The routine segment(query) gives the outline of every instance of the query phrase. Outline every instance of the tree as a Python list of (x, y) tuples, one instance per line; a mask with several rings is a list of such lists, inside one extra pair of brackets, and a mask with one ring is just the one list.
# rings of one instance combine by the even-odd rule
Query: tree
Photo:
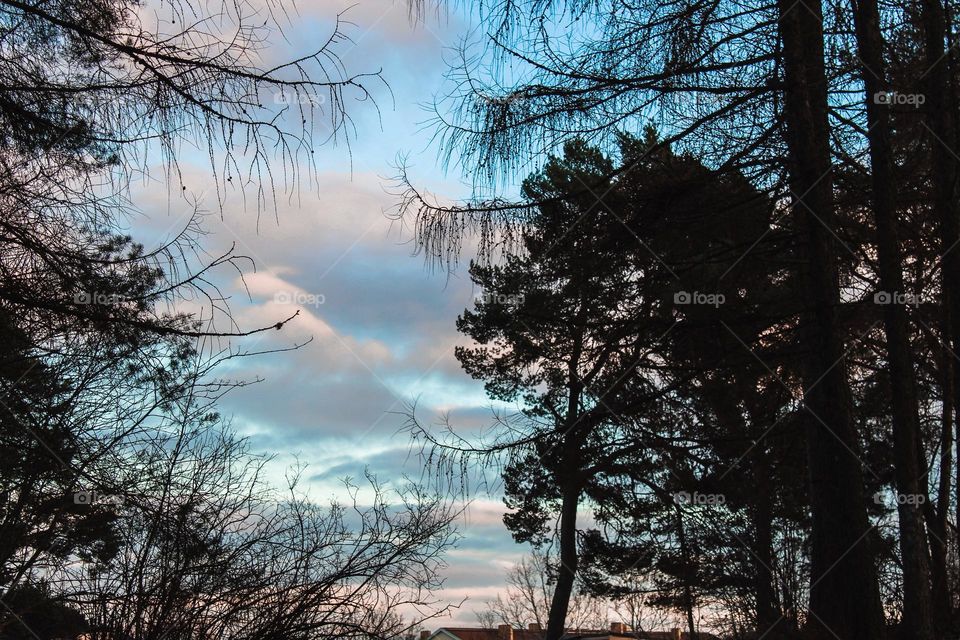
[(50, 593), (48, 585), (41, 583), (40, 585), (19, 587), (4, 594), (4, 611), (0, 613), (0, 636), (6, 640), (38, 640), (75, 639), (83, 636), (89, 629), (86, 620), (78, 611), (57, 601)]
[[(691, 633), (695, 633), (693, 590), (727, 588), (735, 570), (705, 586), (690, 566), (691, 548), (674, 495), (681, 491), (703, 491), (686, 464), (705, 465), (716, 478), (709, 456), (719, 440), (748, 437), (731, 425), (702, 427), (683, 414), (692, 408), (691, 394), (717, 399), (722, 372), (751, 358), (722, 317), (746, 334), (742, 324), (761, 334), (770, 324), (750, 315), (772, 274), (762, 274), (754, 260), (741, 261), (730, 249), (761, 233), (771, 207), (744, 180), (716, 180), (693, 158), (664, 150), (639, 162), (633, 174), (604, 183), (612, 164), (595, 150), (575, 143), (525, 183), (525, 193), (541, 208), (523, 236), (524, 253), (507, 257), (503, 265), (471, 265), (471, 276), (484, 292), (474, 312), (466, 311), (457, 325), (480, 345), (456, 351), (468, 373), (484, 381), (491, 398), (522, 403), (521, 417), (502, 421), (492, 438), (480, 444), (439, 442), (422, 429), (416, 431), (445, 454), (504, 457), (502, 476), (509, 512), (504, 520), (518, 541), (543, 544), (555, 536), (560, 550), (560, 571), (550, 611), (563, 606), (557, 598), (569, 598), (581, 561), (576, 547), (589, 543), (590, 562), (624, 573), (646, 568), (662, 578), (660, 592), (683, 592), (660, 603), (685, 612)], [(623, 162), (630, 162), (658, 143), (654, 131), (641, 140), (622, 138)], [(576, 509), (583, 500), (604, 532), (577, 532)], [(677, 299), (690, 296), (710, 298), (726, 309), (721, 317), (702, 304), (677, 305)], [(592, 581), (598, 595), (632, 596), (632, 590), (611, 591), (603, 580)], [(664, 515), (660, 532), (645, 534), (652, 512)], [(598, 212), (591, 208), (598, 198), (581, 192), (582, 184), (606, 195)], [(562, 633), (560, 614), (548, 620), (547, 633)], [(680, 544), (671, 558), (664, 550), (664, 539)], [(747, 452), (728, 453), (727, 462), (744, 457), (754, 448), (743, 445)], [(756, 288), (746, 300), (740, 292), (749, 283)], [(560, 524), (552, 537), (548, 523), (556, 516)], [(743, 386), (758, 384), (756, 370)], [(729, 235), (704, 233), (723, 228)]]
[[(896, 214), (896, 184), (888, 107), (874, 98), (886, 89), (882, 87), (886, 74), (879, 11), (874, 0), (859, 0), (854, 6), (860, 60), (864, 64), (863, 79), (867, 100), (866, 105), (872, 172), (872, 203), (877, 233), (877, 249), (880, 266), (880, 284), (886, 292), (904, 292), (903, 264), (899, 224)], [(897, 487), (902, 496), (926, 495), (919, 467), (920, 426), (917, 393), (909, 337), (908, 320), (904, 304), (888, 304), (883, 308), (888, 362), (892, 387), (892, 416)], [(905, 597), (903, 626), (907, 637), (926, 640), (933, 637), (932, 605), (930, 591), (929, 555), (920, 504), (913, 500), (899, 501), (901, 551), (903, 560), (904, 588)]]
[[(452, 525), (459, 515), (439, 498), (411, 485), (390, 490), (369, 475), (364, 487), (347, 482), (353, 500), (345, 504), (317, 505), (301, 493), (295, 471), (285, 492), (279, 491), (262, 479), (266, 458), (250, 454), (247, 443), (233, 436), (215, 415), (202, 422), (188, 421), (155, 437), (151, 447), (138, 451), (141, 464), (122, 478), (123, 492), (114, 496), (120, 552), (105, 560), (75, 563), (59, 569), (48, 578), (57, 595), (85, 615), (89, 636), (96, 639), (185, 637), (274, 638), (386, 638), (398, 636), (450, 608), (439, 606), (432, 593), (442, 587), (443, 552), (458, 539)], [(398, 613), (405, 607), (422, 612), (416, 620), (404, 620)]]
[[(136, 3), (123, 0), (82, 3), (67, 0), (53, 3), (0, 2), (0, 66), (2, 81), (0, 152), (0, 335), (11, 350), (5, 368), (4, 452), (30, 452), (25, 464), (5, 466), (2, 489), (5, 524), (2, 585), (8, 587), (37, 567), (73, 552), (72, 543), (51, 550), (51, 542), (70, 540), (97, 511), (88, 509), (81, 518), (72, 497), (78, 488), (110, 477), (109, 464), (153, 427), (153, 420), (183, 398), (221, 394), (236, 383), (205, 378), (215, 363), (242, 353), (223, 340), (283, 326), (285, 321), (249, 330), (233, 325), (224, 301), (209, 279), (214, 269), (242, 267), (232, 252), (195, 267), (200, 230), (195, 218), (170, 243), (150, 251), (118, 231), (135, 207), (129, 200), (129, 180), (157, 160), (164, 160), (171, 191), (187, 193), (176, 164), (182, 142), (204, 141), (212, 158), (219, 147), (227, 176), (214, 164), (210, 166), (219, 189), (240, 182), (242, 153), (250, 152), (246, 183), (256, 188), (261, 205), (274, 190), (266, 147), (278, 147), (287, 160), (310, 150), (315, 109), (304, 109), (296, 123), (265, 98), (285, 92), (326, 98), (335, 132), (344, 125), (342, 96), (352, 88), (363, 92), (361, 77), (340, 76), (335, 53), (341, 25), (338, 19), (330, 40), (305, 57), (265, 69), (256, 53), (269, 33), (279, 30), (283, 5), (269, 3), (271, 20), (254, 17), (252, 4), (224, 4), (216, 20), (202, 8), (183, 3), (166, 4), (153, 24)], [(200, 314), (184, 313), (178, 305), (186, 297), (208, 302)]]
[(782, 2), (777, 5), (784, 50), (784, 111), (791, 165), (791, 179), (805, 243), (802, 269), (806, 306), (804, 329), (808, 358), (804, 373), (804, 401), (808, 411), (808, 445), (813, 519), (810, 615), (812, 625), (844, 639), (877, 638), (882, 633), (883, 619), (873, 559), (865, 540), (870, 528), (866, 513), (858, 438), (851, 414), (852, 407), (842, 337), (835, 312), (840, 299), (835, 240), (831, 234), (835, 224), (829, 136), (827, 86), (824, 67), (823, 20), (819, 4)]
[[(784, 2), (777, 5), (714, 3), (562, 3), (517, 1), (481, 4), (493, 14), (486, 56), (464, 55), (451, 74), (456, 89), (450, 103), (438, 105), (437, 120), (450, 160), (456, 153), (475, 180), (474, 196), (462, 206), (442, 207), (426, 200), (407, 180), (399, 215), (413, 216), (422, 247), (432, 257), (452, 259), (461, 244), (449, 240), (471, 231), (479, 233), (481, 259), (511, 245), (541, 202), (511, 202), (497, 196), (500, 180), (538, 163), (566, 141), (578, 136), (607, 149), (624, 128), (638, 130), (648, 116), (662, 122), (663, 141), (633, 163), (614, 168), (607, 178), (623, 178), (668, 144), (691, 152), (718, 176), (740, 173), (774, 202), (778, 213), (767, 229), (783, 226), (793, 233), (795, 252), (786, 265), (800, 292), (801, 307), (783, 328), (798, 327), (798, 340), (785, 343), (799, 355), (806, 423), (812, 524), (809, 627), (844, 639), (879, 636), (883, 622), (874, 556), (876, 538), (865, 492), (863, 442), (875, 439), (855, 413), (852, 389), (879, 367), (897, 371), (883, 400), (897, 445), (894, 460), (881, 460), (896, 472), (900, 495), (926, 495), (931, 468), (939, 467), (938, 508), (904, 506), (898, 533), (904, 580), (913, 585), (904, 605), (924, 635), (928, 581), (923, 565), (927, 537), (937, 559), (931, 565), (937, 600), (944, 604), (943, 504), (952, 460), (949, 428), (956, 407), (954, 365), (938, 366), (941, 425), (932, 438), (920, 424), (920, 390), (909, 391), (918, 375), (909, 350), (922, 332), (951, 344), (955, 317), (948, 280), (957, 265), (955, 207), (949, 203), (957, 161), (926, 160), (954, 150), (956, 110), (945, 103), (956, 91), (956, 68), (945, 7), (937, 1), (906, 10), (880, 5), (874, 28), (870, 4)], [(886, 291), (899, 283), (915, 282), (938, 296), (938, 330), (930, 330), (926, 314), (883, 308), (886, 343), (875, 343), (869, 322), (877, 317), (856, 296)], [(892, 94), (872, 92), (871, 73), (884, 82), (887, 56), (907, 63), (894, 70), (905, 89), (920, 84), (937, 97), (938, 109), (922, 110), (926, 128), (907, 123), (918, 97), (905, 109), (889, 108), (891, 127), (884, 135), (875, 102)], [(942, 284), (937, 286), (910, 253), (937, 249), (944, 262), (932, 261)], [(920, 212), (927, 210), (933, 200), (940, 234), (935, 242)], [(921, 225), (906, 243), (899, 239), (898, 215)], [(896, 146), (867, 162), (862, 160), (885, 134)], [(862, 340), (870, 343), (869, 363), (847, 361)], [(759, 240), (740, 249), (743, 255), (772, 246)], [(856, 43), (860, 27), (861, 59), (846, 54)], [(915, 50), (924, 37), (925, 61), (917, 64)], [(938, 451), (933, 464), (926, 457), (933, 447)], [(868, 476), (885, 477), (887, 466)]]
[[(372, 503), (321, 508), (291, 487), (287, 496), (268, 489), (259, 476), (263, 461), (250, 456), (213, 411), (217, 398), (243, 383), (213, 376), (217, 364), (249, 353), (229, 340), (283, 327), (290, 318), (255, 328), (237, 326), (211, 276), (217, 269), (246, 266), (233, 251), (211, 259), (204, 255), (197, 215), (168, 243), (152, 251), (121, 231), (137, 204), (129, 199), (132, 179), (160, 173), (172, 195), (199, 211), (179, 166), (186, 144), (208, 154), (219, 205), (228, 189), (252, 190), (258, 213), (274, 204), (278, 189), (297, 189), (300, 165), (318, 144), (350, 134), (346, 98), (365, 97), (377, 74), (350, 75), (336, 56), (345, 37), (340, 16), (317, 48), (280, 65), (265, 59), (264, 48), (288, 20), (285, 3), (164, 3), (153, 12), (129, 0), (43, 2), (0, 1), (0, 210), (0, 338), (8, 348), (0, 365), (0, 455), (6, 463), (0, 473), (0, 598), (3, 630), (47, 632), (37, 610), (59, 615), (47, 599), (83, 616), (85, 636), (102, 638), (229, 637), (391, 637), (409, 629), (396, 610), (404, 604), (436, 608), (428, 592), (439, 586), (440, 554), (453, 542), (452, 513), (439, 498), (412, 488), (393, 495), (374, 483)], [(80, 620), (64, 615), (69, 623), (50, 632), (76, 635)], [(184, 312), (183, 300), (200, 301), (201, 312)]]
[[(705, 601), (704, 611), (718, 611), (720, 602), (734, 603), (714, 620), (736, 631), (731, 619), (768, 633), (799, 619), (776, 580), (776, 524), (791, 522), (803, 527), (809, 497), (790, 480), (806, 470), (792, 451), (803, 442), (791, 387), (799, 376), (795, 342), (797, 303), (796, 279), (788, 275), (797, 250), (789, 229), (771, 229), (777, 213), (770, 201), (739, 175), (715, 175), (694, 156), (665, 149), (645, 155), (659, 140), (650, 135), (622, 159), (633, 169), (619, 178), (619, 187), (628, 197), (624, 217), (646, 254), (656, 256), (644, 272), (645, 287), (666, 300), (674, 323), (662, 341), (660, 375), (689, 378), (659, 409), (660, 419), (649, 424), (638, 442), (656, 452), (654, 465), (613, 463), (608, 476), (599, 473), (590, 497), (600, 508), (595, 516), (605, 531), (616, 531), (616, 542), (589, 537), (588, 583), (599, 593), (628, 593), (657, 586), (653, 598), (663, 606), (683, 612), (693, 633), (696, 603)], [(676, 497), (709, 497), (711, 504), (677, 502)], [(638, 489), (649, 483), (672, 499)]]
[[(625, 238), (616, 212), (607, 206), (595, 213), (593, 196), (565, 197), (582, 183), (606, 192), (614, 185), (599, 181), (612, 166), (597, 150), (572, 142), (561, 157), (552, 159), (543, 172), (526, 180), (524, 190), (535, 201), (548, 194), (558, 196), (552, 205), (543, 207), (523, 238), (525, 255), (508, 257), (502, 266), (471, 265), (471, 278), (484, 292), (473, 311), (466, 311), (458, 320), (458, 329), (478, 342), (476, 347), (457, 347), (456, 356), (470, 376), (483, 380), (490, 398), (523, 403), (516, 425), (505, 421), (487, 445), (441, 444), (414, 423), (414, 431), (452, 456), (502, 457), (507, 506), (515, 511), (504, 518), (517, 540), (542, 544), (551, 515), (557, 512), (558, 570), (545, 633), (552, 640), (562, 635), (577, 571), (577, 517), (579, 504), (601, 452), (609, 450), (611, 434), (602, 431), (616, 428), (619, 415), (651, 410), (663, 391), (643, 374), (657, 365), (648, 339), (662, 322), (650, 314), (654, 301), (639, 294), (639, 272), (632, 253), (625, 251)], [(577, 234), (567, 233), (575, 225)]]
[[(82, 487), (83, 478), (77, 471), (89, 462), (88, 451), (72, 420), (78, 410), (71, 386), (58, 370), (33, 352), (29, 337), (11, 322), (7, 314), (0, 314), (0, 333), (5, 336), (5, 349), (0, 366), (0, 485), (0, 585), (8, 588), (17, 585), (39, 568), (77, 556), (92, 560), (108, 558), (116, 551), (115, 514), (110, 504), (85, 505), (74, 499)], [(31, 588), (24, 587), (23, 598)]]
[[(547, 622), (544, 614), (549, 611), (553, 590), (553, 578), (556, 574), (556, 563), (545, 553), (535, 550), (528, 556), (523, 558), (507, 571), (505, 578), (506, 588), (505, 593), (497, 595), (493, 601), (488, 601), (486, 609), (476, 614), (484, 627), (493, 628), (500, 624), (508, 624), (515, 628), (525, 628), (531, 623), (542, 629), (546, 628)], [(571, 630), (597, 630), (606, 628), (609, 603), (575, 589), (571, 597), (567, 615), (567, 628)]]
[[(927, 130), (927, 160), (930, 164), (934, 189), (931, 200), (938, 221), (940, 266), (941, 332), (943, 400), (939, 483), (937, 505), (926, 508), (932, 555), (933, 595), (939, 628), (945, 629), (955, 606), (948, 595), (949, 587), (946, 568), (947, 522), (950, 499), (949, 495), (951, 459), (951, 443), (960, 444), (960, 383), (956, 371), (956, 354), (960, 352), (960, 300), (950, 284), (960, 276), (960, 259), (953, 249), (960, 238), (960, 215), (956, 203), (956, 181), (958, 163), (950, 151), (958, 148), (956, 109), (951, 108), (957, 93), (957, 61), (948, 39), (946, 15), (954, 9), (938, 0), (927, 0), (921, 4), (924, 70), (921, 79), (926, 79), (924, 95), (930, 101), (923, 122)], [(956, 501), (955, 526), (960, 526), (960, 460), (956, 466)], [(956, 430), (951, 439), (951, 422)]]

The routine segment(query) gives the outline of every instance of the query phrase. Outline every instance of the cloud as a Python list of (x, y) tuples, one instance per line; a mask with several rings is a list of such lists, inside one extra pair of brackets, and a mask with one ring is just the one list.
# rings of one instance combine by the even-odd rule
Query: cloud
[[(213, 256), (232, 248), (255, 263), (241, 275), (224, 268), (210, 277), (229, 299), (232, 319), (242, 330), (270, 326), (298, 311), (299, 315), (280, 330), (233, 341), (236, 347), (249, 351), (274, 351), (310, 341), (297, 351), (252, 356), (232, 363), (225, 373), (238, 379), (261, 381), (225, 396), (220, 407), (260, 451), (281, 455), (277, 463), (288, 465), (295, 457), (316, 465), (317, 486), (332, 487), (332, 481), (344, 475), (358, 476), (368, 465), (386, 479), (408, 472), (401, 463), (409, 444), (401, 430), (409, 404), (418, 401), (418, 418), (430, 426), (445, 416), (466, 436), (491, 423), (490, 404), (480, 383), (465, 375), (453, 355), (453, 347), (466, 341), (455, 329), (454, 320), (473, 301), (474, 289), (462, 272), (451, 277), (427, 270), (422, 259), (412, 256), (408, 241), (382, 212), (393, 203), (376, 176), (364, 173), (349, 178), (333, 171), (317, 174), (318, 196), (306, 193), (297, 201), (283, 202), (273, 218), (245, 213), (238, 192), (223, 202), (224, 216), (208, 215), (203, 223), (207, 233), (203, 240)], [(148, 215), (135, 235), (159, 244), (177, 232), (191, 209), (184, 203), (170, 205), (164, 190), (155, 185), (135, 196)], [(202, 185), (206, 175), (204, 166), (183, 167), (184, 182)], [(381, 458), (369, 460), (365, 454), (390, 448)]]

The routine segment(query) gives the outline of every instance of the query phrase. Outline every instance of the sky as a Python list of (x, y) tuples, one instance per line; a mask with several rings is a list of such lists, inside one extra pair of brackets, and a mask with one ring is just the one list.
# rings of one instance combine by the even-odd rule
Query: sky
[[(132, 197), (144, 215), (131, 223), (136, 237), (150, 248), (175, 235), (192, 215), (191, 199), (205, 211), (203, 244), (211, 255), (235, 246), (237, 253), (252, 258), (242, 278), (232, 271), (220, 272), (218, 283), (230, 299), (231, 312), (242, 328), (269, 326), (299, 309), (301, 314), (284, 328), (235, 342), (244, 350), (273, 350), (312, 340), (298, 351), (255, 356), (230, 363), (223, 375), (260, 382), (226, 395), (219, 407), (257, 451), (274, 455), (273, 470), (278, 480), (287, 466), (303, 462), (309, 492), (318, 502), (344, 496), (343, 477), (361, 478), (368, 468), (382, 481), (401, 482), (404, 476), (419, 477), (424, 469), (402, 428), (405, 408), (416, 399), (419, 416), (429, 423), (445, 412), (459, 429), (476, 430), (488, 422), (491, 412), (481, 384), (464, 375), (454, 357), (453, 347), (466, 341), (455, 329), (455, 320), (476, 296), (463, 267), (451, 273), (430, 269), (422, 256), (415, 255), (411, 234), (384, 214), (398, 203), (389, 186), (398, 153), (407, 153), (416, 180), (441, 198), (455, 199), (468, 193), (459, 176), (441, 171), (426, 107), (442, 89), (449, 49), (474, 28), (471, 19), (455, 9), (412, 25), (404, 0), (317, 0), (302, 4), (281, 39), (272, 40), (265, 56), (277, 60), (308, 51), (329, 32), (332, 17), (342, 10), (354, 26), (347, 30), (353, 41), (337, 49), (348, 71), (381, 71), (387, 85), (371, 83), (375, 102), (349, 102), (346, 106), (356, 128), (348, 147), (343, 141), (315, 149), (315, 176), (268, 211), (258, 211), (234, 191), (218, 204), (208, 164), (200, 153), (186, 152), (180, 159), (187, 200), (159, 179), (136, 184)], [(432, 622), (431, 626), (477, 625), (476, 612), (502, 588), (505, 571), (527, 550), (513, 542), (502, 523), (503, 507), (498, 495), (476, 494), (460, 526), (464, 539), (449, 555), (446, 588), (438, 596), (449, 603), (469, 599), (450, 619)]]

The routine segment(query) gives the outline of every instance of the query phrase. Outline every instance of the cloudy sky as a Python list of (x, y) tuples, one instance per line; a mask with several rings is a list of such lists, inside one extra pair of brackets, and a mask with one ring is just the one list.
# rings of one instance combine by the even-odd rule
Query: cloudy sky
[[(420, 256), (414, 256), (410, 234), (384, 215), (397, 204), (388, 187), (398, 153), (408, 153), (416, 180), (441, 197), (453, 199), (467, 192), (459, 177), (439, 170), (425, 106), (444, 88), (445, 55), (473, 29), (473, 19), (455, 10), (413, 26), (404, 0), (314, 0), (301, 6), (282, 40), (271, 41), (268, 57), (279, 59), (309, 50), (329, 34), (333, 16), (345, 9), (352, 41), (337, 49), (348, 71), (381, 71), (388, 86), (371, 82), (375, 102), (348, 102), (347, 109), (357, 128), (348, 148), (343, 142), (316, 149), (314, 178), (266, 213), (244, 203), (239, 191), (228, 195), (221, 208), (211, 184), (210, 168), (200, 154), (184, 153), (182, 167), (187, 197), (206, 211), (204, 247), (213, 255), (235, 244), (237, 253), (251, 257), (257, 266), (246, 269), (243, 280), (230, 271), (218, 276), (241, 327), (269, 326), (300, 308), (300, 316), (281, 332), (271, 332), (236, 343), (246, 350), (273, 350), (312, 339), (302, 350), (241, 360), (228, 374), (263, 381), (226, 396), (221, 409), (258, 450), (276, 455), (276, 472), (297, 461), (306, 463), (311, 494), (321, 501), (343, 494), (341, 478), (362, 476), (366, 467), (388, 482), (421, 475), (423, 464), (411, 451), (400, 413), (415, 398), (422, 418), (429, 421), (446, 412), (463, 430), (480, 428), (491, 412), (481, 385), (461, 372), (452, 348), (465, 340), (455, 332), (455, 319), (476, 295), (463, 269), (453, 273), (431, 271)], [(446, 624), (476, 624), (475, 611), (501, 588), (504, 571), (526, 550), (514, 544), (501, 523), (502, 505), (495, 495), (478, 494), (462, 524), (463, 542), (451, 555), (444, 599), (470, 599)], [(192, 211), (191, 205), (159, 180), (139, 185), (134, 197), (146, 216), (133, 224), (141, 241), (156, 246), (180, 230)]]

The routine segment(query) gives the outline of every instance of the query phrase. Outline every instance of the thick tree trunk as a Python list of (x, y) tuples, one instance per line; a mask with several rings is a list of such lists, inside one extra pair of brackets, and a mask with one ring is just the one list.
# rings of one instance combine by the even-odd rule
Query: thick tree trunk
[[(943, 630), (952, 616), (947, 581), (946, 553), (939, 550), (946, 542), (946, 515), (949, 510), (949, 496), (942, 495), (943, 479), (949, 487), (951, 457), (949, 453), (951, 426), (956, 429), (956, 440), (960, 442), (960, 384), (960, 376), (956, 376), (956, 355), (960, 346), (960, 297), (953, 289), (960, 280), (960, 224), (957, 200), (958, 163), (956, 159), (957, 139), (955, 116), (955, 90), (950, 67), (953, 58), (945, 50), (946, 24), (945, 12), (940, 0), (921, 0), (924, 34), (926, 66), (925, 123), (930, 132), (929, 140), (935, 196), (934, 205), (939, 223), (941, 251), (941, 290), (944, 320), (943, 324), (945, 363), (944, 410), (947, 423), (943, 425), (942, 436), (948, 449), (946, 456), (941, 452), (941, 480), (938, 504), (942, 506), (930, 528), (935, 600), (938, 627)], [(960, 463), (957, 467), (957, 518), (960, 523)]]
[(805, 246), (803, 269), (805, 311), (802, 322), (805, 357), (804, 375), (805, 401), (808, 414), (808, 448), (812, 518), (809, 626), (816, 634), (841, 640), (876, 640), (883, 637), (884, 625), (873, 555), (869, 546), (870, 527), (866, 512), (858, 438), (853, 420), (840, 326), (835, 315), (840, 298), (833, 233), (833, 198), (821, 6), (809, 0), (778, 0), (779, 24), (783, 45), (785, 117), (796, 216)]
[(560, 519), (559, 546), (560, 546), (559, 557), (560, 563), (557, 580), (552, 599), (546, 629), (545, 640), (558, 640), (564, 634), (566, 617), (574, 585), (578, 563), (576, 532), (576, 523), (580, 491), (579, 485), (571, 483), (563, 488), (563, 492)]
[(929, 558), (922, 512), (922, 501), (927, 499), (927, 487), (920, 484), (924, 476), (918, 463), (918, 448), (920, 429), (915, 376), (911, 353), (909, 323), (904, 303), (905, 297), (897, 206), (888, 109), (880, 94), (887, 89), (880, 82), (886, 76), (877, 0), (853, 0), (859, 56), (863, 68), (862, 75), (867, 95), (866, 104), (869, 146), (872, 170), (872, 200), (876, 228), (880, 286), (885, 295), (883, 313), (891, 390), (893, 450), (900, 532), (899, 540), (902, 559), (904, 602), (901, 637), (905, 640), (933, 640)]

